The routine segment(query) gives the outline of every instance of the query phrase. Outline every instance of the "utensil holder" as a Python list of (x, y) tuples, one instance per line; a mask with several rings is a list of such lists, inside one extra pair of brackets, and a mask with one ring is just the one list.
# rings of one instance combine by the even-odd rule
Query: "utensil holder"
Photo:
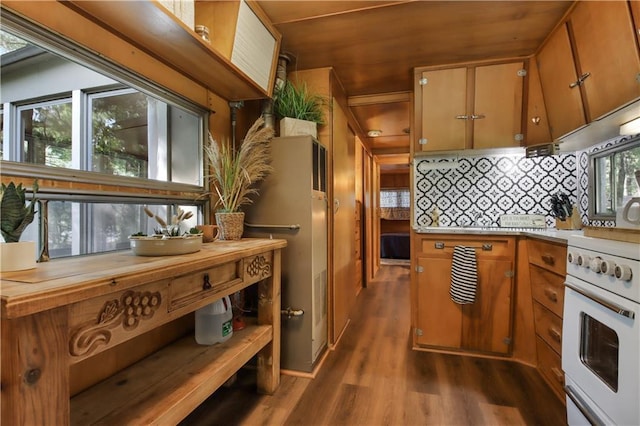
[(561, 230), (577, 230), (582, 229), (583, 225), (577, 207), (573, 205), (573, 211), (571, 216), (564, 221), (560, 220), (557, 217), (555, 220), (555, 225), (556, 229)]

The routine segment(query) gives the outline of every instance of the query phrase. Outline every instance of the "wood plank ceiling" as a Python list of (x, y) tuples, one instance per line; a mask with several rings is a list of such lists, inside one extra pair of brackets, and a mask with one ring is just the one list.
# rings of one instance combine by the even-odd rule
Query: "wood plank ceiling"
[(365, 138), (365, 143), (377, 154), (409, 152), (410, 98), (413, 87), (412, 69), (416, 67), (459, 63), (498, 58), (525, 57), (534, 54), (571, 6), (573, 1), (364, 1), (261, 0), (259, 4), (283, 36), (281, 51), (290, 54), (294, 59), (289, 69), (301, 70), (328, 67), (333, 67), (350, 98), (351, 109), (363, 131), (374, 129), (383, 131), (380, 138)]

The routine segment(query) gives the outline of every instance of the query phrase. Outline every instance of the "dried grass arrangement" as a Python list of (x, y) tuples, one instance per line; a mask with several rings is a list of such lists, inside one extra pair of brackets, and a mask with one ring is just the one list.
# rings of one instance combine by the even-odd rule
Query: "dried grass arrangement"
[(212, 172), (207, 175), (211, 187), (219, 199), (215, 207), (218, 212), (238, 212), (241, 206), (252, 203), (251, 196), (258, 194), (258, 190), (254, 185), (266, 177), (272, 170), (270, 163), (270, 142), (274, 135), (274, 129), (264, 127), (264, 119), (261, 117), (256, 120), (247, 133), (236, 153), (229, 143), (219, 143), (209, 135), (209, 142), (204, 149)]

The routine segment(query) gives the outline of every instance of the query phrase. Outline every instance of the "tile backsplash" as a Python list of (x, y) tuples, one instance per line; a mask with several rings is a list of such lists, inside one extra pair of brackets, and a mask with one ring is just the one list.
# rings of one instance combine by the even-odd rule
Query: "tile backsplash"
[(548, 227), (554, 227), (554, 219), (550, 214), (550, 199), (552, 195), (562, 191), (577, 205), (584, 224), (603, 226), (615, 226), (615, 222), (590, 223), (587, 216), (588, 206), (588, 153), (627, 141), (632, 137), (618, 137), (593, 146), (587, 150), (545, 157), (526, 158), (524, 152), (474, 155), (463, 151), (457, 156), (423, 156), (414, 158), (414, 226), (431, 226), (434, 207), (439, 209), (439, 226), (462, 226), (471, 224), (479, 214), (482, 223), (498, 224), (500, 216), (506, 214), (536, 214), (545, 215)]
[(501, 215), (508, 214), (538, 214), (547, 216), (548, 225), (553, 225), (553, 218), (549, 216), (550, 196), (559, 191), (569, 195), (571, 200), (577, 200), (576, 155), (572, 153), (555, 156), (532, 158), (526, 158), (523, 153), (494, 155), (468, 156), (464, 153), (457, 157), (415, 157), (414, 164), (415, 226), (432, 226), (432, 212), (436, 206), (439, 211), (439, 226), (462, 226), (472, 224), (477, 215), (483, 215), (480, 219), (481, 223), (496, 225)]

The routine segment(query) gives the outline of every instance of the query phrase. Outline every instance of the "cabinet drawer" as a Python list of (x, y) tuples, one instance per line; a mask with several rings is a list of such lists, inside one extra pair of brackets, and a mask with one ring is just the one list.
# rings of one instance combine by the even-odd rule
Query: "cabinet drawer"
[(509, 237), (499, 238), (493, 236), (489, 238), (473, 237), (467, 235), (456, 237), (449, 235), (444, 235), (440, 237), (416, 238), (418, 242), (416, 247), (418, 253), (426, 255), (431, 255), (447, 257), (451, 257), (456, 245), (475, 247), (477, 248), (476, 253), (479, 258), (512, 258), (515, 253), (515, 240)]
[(171, 280), (169, 287), (169, 301), (168, 310), (172, 311), (211, 296), (213, 294), (221, 291), (242, 282), (243, 273), (242, 268), (242, 260), (227, 263), (179, 277)]
[(535, 265), (530, 265), (530, 274), (533, 298), (539, 302), (559, 317), (563, 317), (564, 291), (564, 277), (551, 272)]
[(528, 239), (528, 254), (530, 263), (556, 273), (564, 277), (566, 274), (566, 246), (533, 239)]
[(536, 342), (538, 358), (538, 368), (543, 377), (547, 382), (559, 398), (564, 402), (564, 374), (561, 368), (561, 357), (555, 352), (539, 337), (537, 337)]
[(562, 319), (555, 315), (550, 311), (538, 303), (534, 303), (534, 310), (536, 334), (546, 342), (556, 353), (561, 354), (562, 328)]
[(167, 310), (167, 288), (169, 280), (164, 280), (140, 286), (134, 288), (81, 301), (69, 306), (68, 313), (69, 343), (69, 352), (71, 364), (80, 361), (146, 332), (168, 321)]

